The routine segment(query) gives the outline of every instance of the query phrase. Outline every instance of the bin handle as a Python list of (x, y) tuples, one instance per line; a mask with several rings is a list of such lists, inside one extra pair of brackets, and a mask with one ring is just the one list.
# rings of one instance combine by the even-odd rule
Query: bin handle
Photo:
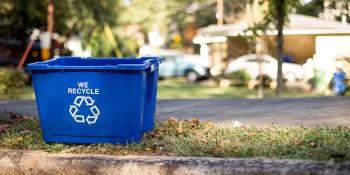
[(56, 60), (57, 59), (54, 59), (42, 62), (33, 63), (29, 64), (26, 68), (26, 70), (30, 72), (33, 70), (72, 70), (70, 69), (77, 70), (81, 69), (86, 70), (146, 70), (152, 72), (157, 69), (158, 66), (154, 66), (155, 64), (159, 64), (163, 59), (159, 57), (158, 56), (155, 60), (154, 56), (153, 58), (147, 59), (142, 62), (144, 63), (138, 64), (120, 64), (113, 66), (110, 65), (106, 66), (70, 66), (50, 65), (49, 63)]
[(157, 67), (158, 62), (157, 64), (153, 64), (149, 67), (147, 71), (149, 72), (147, 73), (151, 73), (158, 69), (158, 65)]

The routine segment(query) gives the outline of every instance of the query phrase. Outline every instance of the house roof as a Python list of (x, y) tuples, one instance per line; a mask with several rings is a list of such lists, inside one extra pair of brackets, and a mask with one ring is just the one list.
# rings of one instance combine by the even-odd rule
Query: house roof
[[(350, 34), (350, 25), (345, 25), (340, 22), (329, 20), (320, 19), (315, 17), (308, 16), (297, 14), (290, 14), (288, 19), (290, 19), (284, 29), (283, 33), (286, 35), (293, 35), (316, 34)], [(199, 29), (196, 38), (201, 37), (209, 37), (226, 36), (230, 36), (247, 35), (243, 32), (249, 27), (247, 19), (243, 19), (233, 24), (220, 25), (222, 26), (216, 25), (210, 25), (206, 27)], [(266, 32), (267, 35), (277, 35), (277, 30), (271, 30)]]

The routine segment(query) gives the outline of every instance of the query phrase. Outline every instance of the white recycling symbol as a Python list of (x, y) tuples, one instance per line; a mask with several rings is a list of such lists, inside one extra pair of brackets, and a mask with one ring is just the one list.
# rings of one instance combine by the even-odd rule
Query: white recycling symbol
[[(100, 111), (96, 105), (94, 105), (95, 100), (94, 100), (89, 96), (77, 96), (74, 101), (74, 105), (69, 105), (69, 111), (74, 120), (79, 123), (83, 123), (87, 122), (89, 125), (92, 124), (96, 123), (97, 120), (100, 114)], [(83, 115), (78, 114), (79, 110), (78, 108), (81, 107), (84, 102), (85, 102), (85, 105), (88, 106), (92, 115), (87, 115), (86, 117)]]

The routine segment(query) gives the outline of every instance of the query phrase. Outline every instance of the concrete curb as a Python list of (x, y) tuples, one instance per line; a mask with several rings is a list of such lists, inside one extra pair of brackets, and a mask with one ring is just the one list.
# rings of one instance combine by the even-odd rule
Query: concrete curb
[(0, 174), (113, 174), (117, 175), (122, 174), (126, 174), (130, 175), (135, 174), (192, 174), (213, 174), (234, 175), (238, 174), (249, 175), (268, 175), (272, 174), (277, 175), (331, 175), (342, 174), (340, 175), (350, 174), (350, 162), (338, 163), (331, 163), (317, 161), (295, 160), (250, 159), (218, 158), (171, 157), (159, 156), (117, 156), (90, 154), (51, 154), (39, 151), (28, 151), (0, 149)]

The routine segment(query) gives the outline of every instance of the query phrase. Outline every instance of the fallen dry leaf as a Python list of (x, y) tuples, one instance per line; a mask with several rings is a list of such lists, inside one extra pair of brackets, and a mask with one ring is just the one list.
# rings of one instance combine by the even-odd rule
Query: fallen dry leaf
[(146, 147), (146, 151), (153, 152), (155, 152), (157, 148), (155, 145), (151, 145), (153, 146)]
[(31, 132), (28, 130), (24, 130), (19, 132), (22, 134), (27, 134)]
[(200, 122), (198, 118), (193, 118), (189, 120), (191, 121), (189, 122), (195, 123), (197, 126)]
[(203, 143), (208, 143), (208, 140), (207, 140), (203, 138), (199, 140)]
[(179, 120), (174, 117), (170, 117), (168, 120), (172, 122), (179, 122), (177, 121)]
[(176, 131), (178, 134), (182, 134), (184, 130), (183, 129), (182, 127), (178, 127), (177, 129), (176, 127)]
[(296, 145), (300, 145), (304, 142), (301, 140), (295, 140), (294, 143)]
[(23, 116), (17, 113), (11, 113), (11, 117), (9, 118), (14, 119), (21, 119), (22, 117)]
[(257, 134), (258, 133), (251, 132), (250, 133), (246, 133), (245, 135), (250, 136), (256, 136)]
[(31, 118), (30, 117), (26, 115), (22, 115), (18, 113), (7, 111), (5, 111), (5, 114), (10, 118), (8, 122), (11, 123), (15, 123), (23, 120), (27, 120)]
[(313, 147), (313, 148), (317, 146), (318, 145), (314, 142), (310, 142), (308, 145), (311, 147)]
[(30, 117), (26, 115), (24, 115), (21, 117), (25, 120), (31, 119), (30, 118)]
[(9, 124), (0, 124), (0, 133), (5, 132), (6, 132), (9, 126)]

